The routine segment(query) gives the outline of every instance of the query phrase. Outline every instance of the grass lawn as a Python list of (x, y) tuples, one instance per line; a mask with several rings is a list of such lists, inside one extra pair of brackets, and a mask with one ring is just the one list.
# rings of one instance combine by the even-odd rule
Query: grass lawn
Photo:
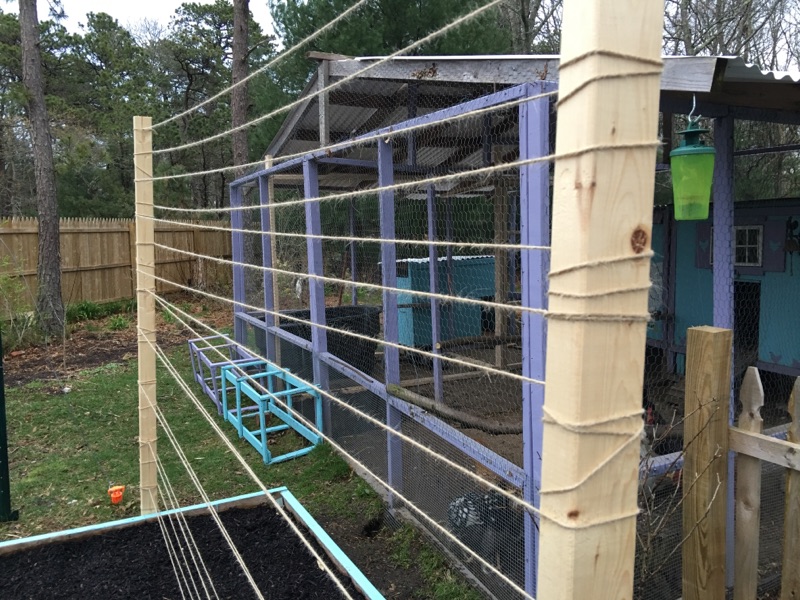
[[(107, 364), (73, 374), (66, 384), (36, 381), (7, 391), (13, 509), (21, 509), (20, 522), (0, 524), (0, 541), (133, 516), (139, 514), (138, 471), (137, 369), (135, 359)], [(384, 501), (325, 444), (304, 457), (266, 467), (250, 444), (238, 438), (233, 427), (223, 423), (223, 430), (254, 468), (267, 488), (286, 485), (322, 523), (333, 522), (356, 538), (370, 521), (375, 522), (385, 511)], [(210, 498), (219, 499), (258, 490), (179, 386), (164, 369), (159, 369), (157, 401)], [(398, 585), (385, 583), (387, 597), (463, 599), (480, 598), (412, 528), (405, 526), (397, 530), (382, 529), (378, 535), (370, 535), (370, 543), (381, 542), (384, 555), (394, 570)], [(182, 506), (202, 501), (165, 435), (160, 432), (158, 452)], [(187, 381), (191, 381), (188, 351), (181, 346), (169, 354)], [(106, 493), (110, 483), (127, 485), (123, 504), (112, 506)], [(359, 540), (336, 539), (346, 551)], [(203, 406), (221, 423), (210, 400)], [(376, 581), (368, 565), (359, 564), (366, 575)], [(199, 385), (189, 384), (201, 400)], [(279, 443), (293, 443), (289, 433)], [(71, 388), (65, 394), (63, 384)]]

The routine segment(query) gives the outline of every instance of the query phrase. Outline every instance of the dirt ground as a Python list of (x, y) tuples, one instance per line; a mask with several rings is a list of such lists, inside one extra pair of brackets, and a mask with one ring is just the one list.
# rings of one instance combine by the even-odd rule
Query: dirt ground
[[(6, 352), (4, 359), (5, 384), (14, 387), (36, 381), (43, 382), (55, 388), (63, 388), (73, 376), (84, 370), (136, 358), (137, 352), (136, 314), (123, 314), (130, 322), (127, 328), (112, 331), (110, 324), (113, 317), (76, 323), (68, 325), (68, 332), (64, 339), (58, 342)], [(218, 329), (232, 326), (232, 312), (230, 307), (206, 302), (202, 306), (190, 304), (188, 296), (170, 296), (170, 301), (183, 306), (191, 306), (190, 310), (198, 313), (202, 310), (202, 321)], [(158, 343), (167, 350), (184, 343), (193, 335), (171, 319), (167, 320), (159, 311), (157, 318)]]

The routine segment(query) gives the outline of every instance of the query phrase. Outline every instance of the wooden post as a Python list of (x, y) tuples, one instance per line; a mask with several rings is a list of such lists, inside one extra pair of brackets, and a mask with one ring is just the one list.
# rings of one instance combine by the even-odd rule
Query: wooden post
[[(794, 470), (788, 470), (786, 483), (784, 527), (783, 562), (781, 593), (781, 600), (795, 600), (800, 597), (800, 541), (800, 471)], [(800, 378), (796, 378), (790, 398), (788, 408), (792, 420), (787, 433), (788, 442), (800, 443)]]
[(132, 297), (136, 295), (137, 269), (136, 237), (136, 227), (135, 220), (128, 225), (129, 231), (130, 263), (131, 265), (130, 294), (127, 296)]
[(158, 511), (158, 489), (157, 480), (156, 355), (154, 348), (156, 341), (155, 296), (155, 240), (153, 216), (152, 119), (148, 117), (134, 117), (135, 210), (136, 224), (137, 324), (138, 336), (139, 441), (141, 514), (152, 514)]
[[(498, 175), (495, 181), (495, 188), (493, 197), (494, 207), (494, 244), (508, 244), (508, 205), (507, 190), (502, 175)], [(495, 253), (495, 302), (499, 304), (507, 304), (509, 299), (508, 250), (496, 246)], [(508, 333), (509, 312), (495, 307), (495, 334), (499, 339)], [(495, 366), (500, 369), (506, 369), (508, 352), (506, 344), (498, 344), (495, 348)]]
[[(654, 184), (655, 146), (646, 145), (657, 140), (663, 2), (657, 0), (565, 1), (561, 55), (559, 124), (555, 154), (577, 154), (555, 164), (542, 468), (540, 544), (537, 596), (549, 600), (589, 598), (595, 600), (632, 598), (644, 367)], [(653, 75), (634, 77), (606, 77), (646, 69)], [(613, 54), (641, 57), (643, 64)]]
[(683, 493), (683, 600), (724, 600), (726, 589), (726, 546), (728, 422), (728, 405), (730, 397), (731, 376), (732, 330), (712, 327), (698, 327), (687, 330), (687, 369), (685, 399)]
[[(267, 194), (268, 198), (269, 212), (271, 261), (270, 268), (278, 267), (277, 238), (273, 233), (277, 230), (277, 224), (275, 212), (274, 181), (273, 175), (269, 175), (267, 181)], [(274, 271), (267, 273), (263, 276), (272, 278), (272, 292), (273, 296), (272, 309), (275, 313), (280, 312), (280, 288), (278, 278)], [(274, 345), (275, 361), (278, 366), (282, 366), (281, 345), (280, 341), (276, 336)], [(273, 159), (272, 155), (265, 155), (264, 164), (265, 169), (270, 169), (273, 165)], [(276, 313), (274, 317), (274, 324), (280, 327), (280, 320)], [(279, 386), (282, 386), (282, 381), (278, 377)]]
[[(195, 265), (196, 271), (194, 280), (190, 285), (198, 289), (205, 289), (206, 285), (206, 275), (205, 260), (198, 255)], [(204, 242), (205, 233), (195, 227), (192, 231), (192, 250), (195, 254), (204, 255), (207, 253)]]
[(318, 77), (317, 86), (319, 94), (318, 98), (319, 118), (319, 135), (320, 147), (324, 147), (330, 144), (329, 93), (325, 91), (328, 85), (330, 70), (330, 62), (325, 59), (320, 61), (318, 68)]
[[(734, 600), (753, 600), (757, 596), (758, 578), (758, 559), (761, 499), (761, 463), (759, 459), (739, 453), (736, 457), (735, 522), (735, 557), (734, 580)], [(740, 429), (761, 434), (763, 429), (763, 421), (760, 414), (760, 410), (764, 403), (764, 393), (759, 374), (758, 369), (752, 366), (747, 369), (740, 391), (740, 400), (743, 406), (738, 425)]]

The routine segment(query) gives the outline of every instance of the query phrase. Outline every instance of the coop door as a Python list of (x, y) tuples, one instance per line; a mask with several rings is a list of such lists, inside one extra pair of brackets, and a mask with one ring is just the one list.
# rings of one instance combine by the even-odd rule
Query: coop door
[(743, 281), (737, 281), (734, 285), (734, 348), (737, 370), (753, 365), (758, 359), (760, 300), (761, 282)]

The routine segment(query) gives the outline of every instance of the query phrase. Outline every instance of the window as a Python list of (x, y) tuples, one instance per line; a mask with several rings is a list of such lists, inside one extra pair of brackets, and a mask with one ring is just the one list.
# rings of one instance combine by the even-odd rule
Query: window
[[(751, 225), (749, 226), (734, 226), (734, 266), (739, 267), (762, 267), (763, 225)], [(711, 227), (709, 245), (709, 266), (713, 265), (713, 229)]]
[(737, 226), (734, 228), (735, 244), (734, 266), (747, 266), (758, 267), (762, 266), (763, 226), (760, 225), (756, 226)]

